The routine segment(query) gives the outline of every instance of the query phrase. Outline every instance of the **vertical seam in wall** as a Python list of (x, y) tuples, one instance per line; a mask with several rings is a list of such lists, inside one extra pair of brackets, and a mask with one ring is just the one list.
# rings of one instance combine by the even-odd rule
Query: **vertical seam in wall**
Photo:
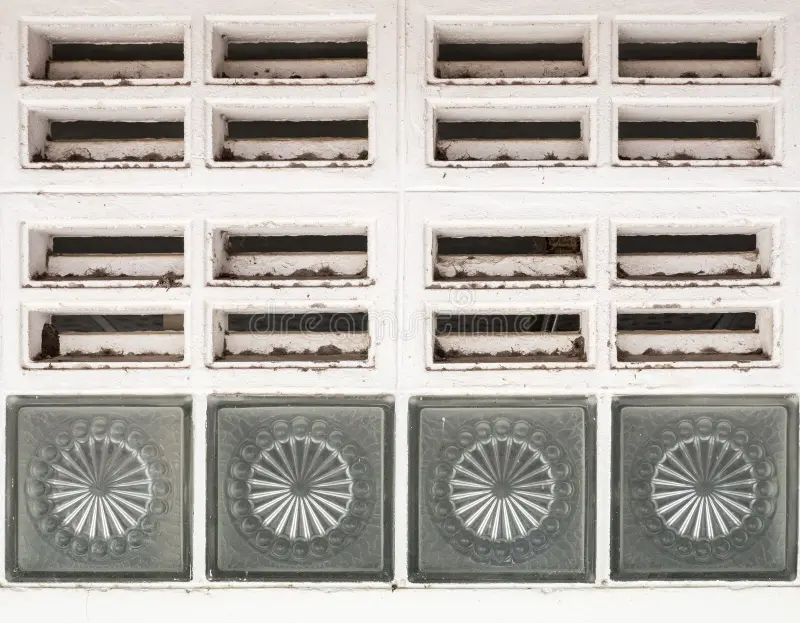
[(400, 395), (402, 362), (405, 349), (405, 318), (403, 293), (405, 289), (405, 244), (405, 169), (406, 147), (405, 119), (406, 75), (405, 71), (407, 26), (406, 21), (406, 0), (397, 0), (396, 27), (397, 35), (395, 76), (397, 105), (396, 114), (396, 157), (397, 161), (395, 181), (396, 215), (396, 269), (395, 300), (391, 331), (394, 333), (395, 359), (394, 381), (395, 395), (394, 457), (392, 463), (394, 471), (394, 553), (394, 581), (405, 586), (408, 577), (407, 552), (409, 547), (407, 518), (408, 496), (408, 464), (407, 441), (408, 420), (407, 401)]

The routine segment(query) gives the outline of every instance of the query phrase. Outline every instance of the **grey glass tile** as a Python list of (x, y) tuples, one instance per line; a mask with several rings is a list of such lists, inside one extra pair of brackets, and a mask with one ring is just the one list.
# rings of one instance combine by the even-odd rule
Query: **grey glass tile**
[(584, 398), (416, 398), (410, 404), (409, 570), (412, 582), (482, 582), (589, 581), (593, 580), (594, 473), (594, 402)]
[(612, 539), (612, 576), (619, 579), (793, 579), (796, 574), (797, 538), (797, 402), (795, 397), (758, 396), (668, 397), (620, 397), (613, 402), (614, 436)]
[(209, 415), (208, 576), (213, 579), (264, 580), (389, 580), (392, 576), (392, 514), (391, 507), (393, 410), (389, 401), (382, 399), (227, 397), (211, 397)]
[(6, 569), (10, 581), (102, 581), (190, 579), (189, 480), (190, 399), (178, 397), (10, 397), (7, 408), (7, 467), (8, 511)]

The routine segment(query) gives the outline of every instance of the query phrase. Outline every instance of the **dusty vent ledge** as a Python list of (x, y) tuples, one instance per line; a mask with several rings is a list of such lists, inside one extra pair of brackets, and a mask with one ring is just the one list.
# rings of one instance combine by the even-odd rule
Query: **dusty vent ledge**
[(240, 282), (274, 282), (278, 284), (292, 285), (296, 283), (303, 285), (330, 284), (341, 281), (348, 282), (367, 279), (368, 273), (368, 240), (366, 231), (362, 229), (362, 233), (281, 235), (273, 232), (268, 235), (240, 235), (229, 232), (218, 231), (218, 242), (215, 254), (215, 280), (233, 283)]
[(589, 81), (590, 35), (590, 24), (582, 22), (571, 23), (539, 22), (533, 20), (529, 22), (453, 23), (438, 21), (433, 25), (433, 77), (430, 82), (489, 84), (561, 83)]
[(185, 49), (186, 26), (182, 24), (137, 24), (123, 21), (118, 23), (56, 24), (30, 24), (27, 29), (27, 78), (29, 82), (63, 86), (107, 86), (181, 84), (187, 83)]
[(182, 361), (184, 357), (183, 314), (115, 314), (31, 312), (29, 318), (29, 345), (31, 362), (53, 367), (63, 364), (115, 363), (124, 365), (173, 363)]
[(30, 235), (30, 259), (29, 280), (49, 285), (76, 282), (95, 282), (124, 281), (131, 285), (154, 285), (168, 288), (181, 285), (184, 272), (184, 240), (182, 236), (70, 235), (66, 232), (62, 235), (33, 230)]
[(713, 281), (764, 280), (770, 279), (770, 267), (772, 240), (772, 229), (765, 229), (755, 233), (695, 234), (687, 233), (675, 234), (639, 233), (617, 234), (617, 278), (622, 281), (646, 283), (658, 281), (682, 285), (688, 282), (696, 282), (704, 285)]
[(699, 100), (695, 109), (684, 107), (622, 107), (619, 111), (618, 136), (618, 165), (680, 166), (705, 165), (722, 166), (762, 166), (776, 163), (775, 124), (775, 112), (772, 108), (704, 106)]
[(433, 364), (504, 364), (556, 364), (586, 362), (585, 338), (582, 332), (581, 314), (574, 312), (543, 314), (466, 314), (434, 313)]
[(672, 311), (618, 312), (616, 329), (617, 361), (624, 364), (660, 364), (682, 365), (701, 362), (722, 364), (733, 362), (740, 364), (770, 361), (772, 357), (773, 314), (769, 308), (749, 311), (696, 311), (676, 312)]
[(183, 109), (155, 108), (126, 106), (115, 109), (62, 109), (50, 111), (31, 110), (28, 116), (28, 167), (72, 168), (89, 167), (132, 167), (187, 166), (185, 155)]
[(214, 24), (212, 38), (212, 69), (213, 81), (240, 84), (308, 83), (361, 83), (371, 81), (369, 61), (372, 33), (371, 23), (364, 21), (342, 22), (329, 19), (305, 21), (246, 22), (229, 22)]
[(492, 108), (480, 109), (435, 107), (433, 158), (433, 165), (457, 167), (475, 166), (500, 168), (514, 166), (561, 166), (589, 164), (589, 111), (578, 107), (540, 108), (525, 107), (521, 102), (519, 108)]
[(269, 166), (314, 167), (365, 166), (370, 165), (370, 125), (366, 106), (306, 109), (299, 106), (283, 112), (253, 109), (217, 109), (214, 142), (214, 163), (218, 166)]
[(338, 312), (245, 312), (241, 313), (218, 311), (214, 313), (215, 341), (214, 345), (215, 361), (225, 364), (260, 364), (302, 367), (362, 366), (368, 363), (370, 351), (369, 313), (362, 311)]
[(576, 233), (550, 236), (474, 235), (449, 235), (441, 233), (436, 235), (433, 282), (442, 284), (465, 282), (501, 282), (506, 283), (557, 280), (579, 280), (586, 277), (581, 235)]
[(618, 25), (618, 82), (687, 83), (739, 83), (777, 81), (775, 70), (775, 25), (767, 22), (744, 23), (734, 22), (671, 22), (626, 22)]

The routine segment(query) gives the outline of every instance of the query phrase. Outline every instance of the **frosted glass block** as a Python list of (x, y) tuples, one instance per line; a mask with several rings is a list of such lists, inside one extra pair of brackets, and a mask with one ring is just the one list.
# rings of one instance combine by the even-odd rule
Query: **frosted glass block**
[(704, 397), (618, 397), (613, 404), (614, 430), (614, 511), (612, 515), (612, 576), (621, 579), (793, 579), (796, 574), (797, 540), (797, 402), (795, 397), (757, 396), (712, 396)]
[(209, 449), (208, 575), (211, 579), (316, 580), (389, 580), (392, 576), (391, 448), (393, 427), (391, 406), (387, 401), (370, 399), (319, 398), (315, 399), (214, 397), (210, 398)]
[(11, 581), (71, 581), (178, 580), (189, 579), (189, 471), (190, 399), (180, 397), (12, 397), (8, 399), (7, 420), (8, 433), (7, 482), (10, 510), (7, 528), (7, 575)]
[(419, 398), (411, 400), (410, 525), (410, 578), (416, 582), (476, 582), (591, 581), (593, 577), (594, 475), (594, 403), (586, 399), (548, 398)]

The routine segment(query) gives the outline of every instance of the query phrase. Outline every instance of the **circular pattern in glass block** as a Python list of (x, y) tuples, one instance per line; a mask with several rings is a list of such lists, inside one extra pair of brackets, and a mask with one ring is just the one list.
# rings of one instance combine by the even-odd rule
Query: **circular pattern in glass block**
[(727, 558), (735, 552), (749, 547), (763, 535), (773, 516), (779, 489), (775, 465), (756, 436), (724, 419), (714, 421), (706, 416), (690, 420), (684, 420), (663, 430), (640, 451), (631, 468), (629, 480), (630, 505), (645, 532), (661, 547), (680, 557), (701, 561)]
[(430, 514), (440, 533), (455, 549), (476, 561), (498, 565), (511, 565), (523, 562), (542, 552), (563, 532), (574, 509), (576, 492), (575, 471), (562, 447), (546, 432), (527, 421), (498, 418), (490, 421), (482, 420), (461, 429), (451, 444), (446, 444), (431, 468), (427, 496)]
[(303, 416), (292, 419), (276, 419), (255, 431), (238, 448), (229, 466), (226, 492), (229, 512), (239, 533), (257, 549), (275, 560), (299, 563), (324, 560), (343, 550), (362, 533), (373, 510), (377, 485), (374, 478), (374, 472), (361, 448), (340, 430), (323, 420), (311, 421)]
[(57, 432), (46, 442), (40, 445), (28, 465), (25, 487), (28, 511), (43, 538), (75, 558), (99, 563), (121, 559), (147, 544), (158, 530), (158, 518), (168, 514), (173, 489), (170, 477), (170, 468), (159, 445), (128, 421), (97, 417), (91, 420), (79, 418)]

